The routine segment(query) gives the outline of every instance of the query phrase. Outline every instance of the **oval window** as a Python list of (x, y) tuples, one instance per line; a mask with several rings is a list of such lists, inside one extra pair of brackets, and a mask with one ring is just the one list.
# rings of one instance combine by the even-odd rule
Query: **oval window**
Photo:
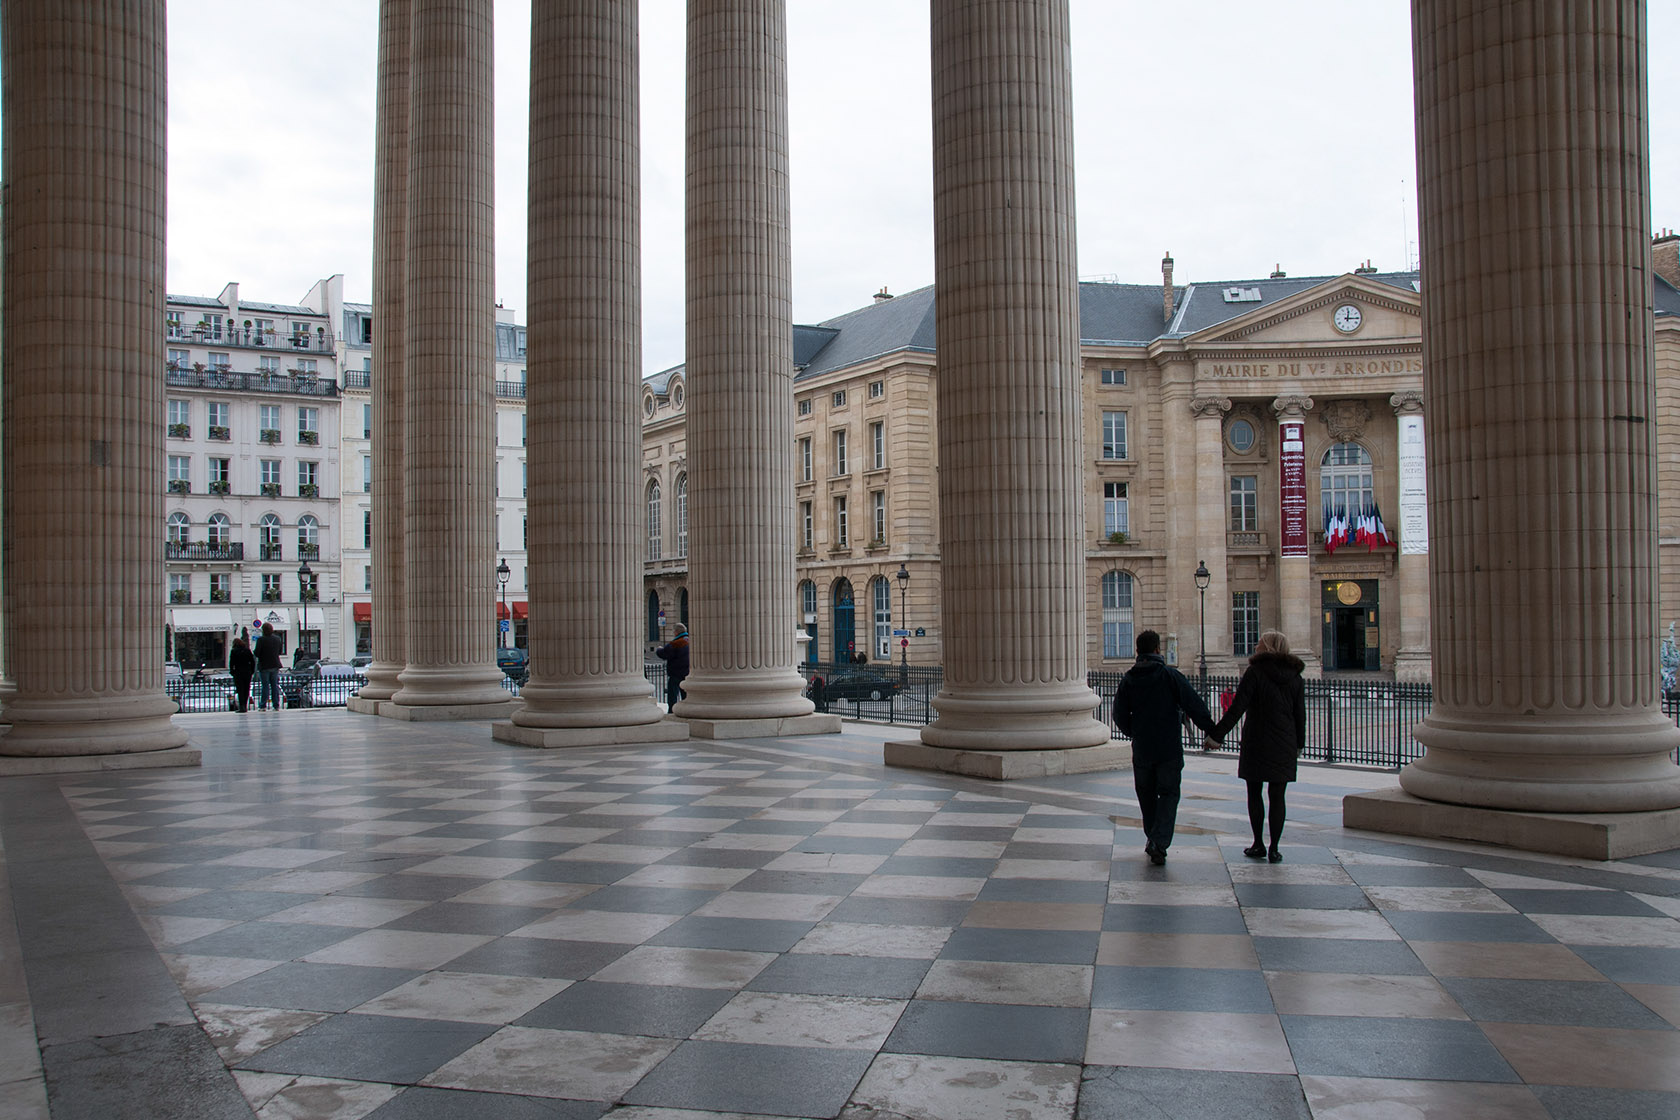
[(1255, 441), (1255, 430), (1249, 421), (1242, 419), (1238, 419), (1233, 421), (1229, 427), (1228, 436), (1229, 443), (1232, 449), (1240, 453), (1246, 453), (1253, 448)]

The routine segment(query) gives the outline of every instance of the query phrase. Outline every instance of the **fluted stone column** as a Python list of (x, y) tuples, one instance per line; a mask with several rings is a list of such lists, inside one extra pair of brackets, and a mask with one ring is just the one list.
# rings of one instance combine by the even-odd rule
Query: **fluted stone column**
[(185, 731), (170, 721), (176, 707), (162, 690), (164, 453), (165, 14), (163, 2), (8, 0), (0, 10), (4, 87), (5, 274), (3, 287), (5, 610), (8, 643), (16, 691), (6, 702), (11, 729), (0, 740), (2, 773), (144, 765), (196, 765)]
[(689, 0), (688, 21), (686, 236), (688, 432), (692, 512), (690, 538), (691, 672), (675, 714), (690, 719), (695, 736), (787, 733), (791, 730), (838, 729), (838, 716), (815, 716), (795, 666), (796, 628), (792, 454), (792, 376), (785, 0)]
[(380, 0), (374, 217), (374, 374), (371, 386), (373, 429), (371, 444), (374, 477), (371, 499), (373, 590), (373, 654), (366, 683), (348, 703), (353, 710), (377, 712), (377, 702), (392, 699), (406, 663), (406, 562), (404, 540), (404, 410), (410, 83), (409, 53), (412, 30), (412, 0)]
[(407, 719), (466, 719), (508, 714), (516, 704), (503, 689), (494, 651), (494, 426), (492, 0), (413, 0), (407, 230), (404, 411), (406, 666), (399, 675), (399, 689), (381, 713)]
[[(1424, 304), (1434, 706), (1416, 733), (1428, 752), (1400, 775), (1401, 788), (1419, 798), (1482, 808), (1604, 814), (1680, 807), (1680, 772), (1668, 756), (1680, 743), (1680, 730), (1660, 711), (1656, 587), (1657, 560), (1644, 7), (1642, 0), (1584, 0), (1570, 5), (1414, 0)], [(1653, 842), (1673, 847), (1680, 813), (1668, 812)]]
[[(1227, 673), (1232, 670), (1231, 615), (1227, 554), (1228, 484), (1225, 468), (1223, 421), (1231, 406), (1230, 398), (1208, 395), (1192, 398), (1189, 406), (1195, 428), (1196, 491), (1202, 499), (1192, 503), (1196, 525), (1196, 552), (1198, 561), (1206, 564), (1210, 577), (1206, 593), (1206, 617), (1202, 618), (1202, 603), (1197, 603), (1198, 642), (1205, 627), (1206, 661), (1209, 673)], [(1184, 572), (1172, 571), (1168, 579), (1185, 579)], [(1199, 672), (1200, 661), (1193, 665)], [(1192, 666), (1182, 665), (1187, 672)]]
[(1083, 473), (1069, 21), (1067, 0), (933, 0), (932, 15), (936, 283), (940, 367), (938, 384), (944, 685), (934, 701), (939, 716), (920, 736), (928, 747), (985, 752), (1058, 751), (1107, 745), (1108, 729), (1091, 715), (1099, 704), (1086, 679)]
[(521, 691), (523, 707), (493, 729), (495, 738), (542, 747), (687, 739), (682, 720), (665, 721), (643, 671), (639, 629), (642, 579), (640, 386), (639, 135), (637, 0), (535, 0), (532, 8), (529, 244), (528, 427), (530, 595), (537, 617), (550, 621), (530, 634), (531, 678)]
[[(1307, 677), (1321, 676), (1322, 663), (1318, 650), (1322, 640), (1322, 630), (1320, 622), (1321, 589), (1314, 577), (1309, 545), (1301, 554), (1293, 555), (1281, 547), (1278, 568), (1278, 582), (1280, 598), (1280, 628), (1289, 640), (1291, 651), (1305, 663)], [(1279, 421), (1278, 443), (1281, 462), (1288, 425), (1304, 425), (1307, 414), (1313, 407), (1312, 398), (1294, 395), (1275, 398), (1272, 408)], [(1312, 509), (1308, 505), (1306, 536), (1310, 543)], [(1279, 509), (1280, 545), (1283, 534), (1283, 520), (1286, 511)]]
[(1398, 457), (1399, 501), (1394, 529), (1398, 535), (1397, 579), (1400, 603), (1400, 646), (1396, 653), (1394, 670), (1397, 681), (1428, 684), (1431, 678), (1429, 639), (1429, 586), (1425, 428), (1422, 393), (1408, 390), (1393, 394), (1389, 399), (1396, 416)]

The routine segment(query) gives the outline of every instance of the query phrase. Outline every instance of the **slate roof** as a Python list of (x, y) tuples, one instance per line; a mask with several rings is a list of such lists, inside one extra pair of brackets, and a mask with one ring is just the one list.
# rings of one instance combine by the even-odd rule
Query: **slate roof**
[[(1228, 281), (1187, 285), (1177, 305), (1171, 331), (1158, 331), (1145, 342), (1164, 335), (1187, 336), (1298, 295), (1303, 292), (1339, 280), (1340, 276), (1310, 277)], [(1418, 293), (1414, 283), (1420, 279), (1419, 272), (1364, 273), (1359, 279), (1399, 289), (1410, 296)], [(1230, 303), (1225, 301), (1224, 294), (1229, 287), (1258, 290), (1262, 298), (1258, 301)], [(1155, 303), (1157, 320), (1159, 316), (1159, 288), (1155, 288)]]
[(1657, 315), (1680, 315), (1680, 290), (1660, 276), (1655, 276), (1654, 291), (1654, 302)]

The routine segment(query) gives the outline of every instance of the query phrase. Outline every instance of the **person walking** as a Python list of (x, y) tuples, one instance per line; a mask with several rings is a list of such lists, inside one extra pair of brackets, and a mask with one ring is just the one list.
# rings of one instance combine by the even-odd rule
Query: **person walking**
[(255, 672), (256, 660), (244, 636), (235, 639), (229, 658), (229, 671), (236, 687), (238, 712), (244, 713), (248, 711), (252, 681)]
[(1132, 741), (1134, 782), (1146, 838), (1145, 852), (1155, 866), (1163, 865), (1173, 837), (1184, 763), (1181, 735), (1183, 718), (1187, 716), (1195, 725), (1211, 735), (1214, 724), (1206, 704), (1182, 674), (1167, 665), (1159, 653), (1160, 641), (1157, 631), (1145, 630), (1136, 637), (1137, 660), (1117, 688), (1112, 713), (1117, 728)]
[[(1245, 781), (1253, 844), (1242, 853), (1247, 857), (1276, 863), (1282, 860), (1279, 844), (1285, 822), (1287, 785), (1297, 778), (1297, 759), (1305, 744), (1304, 663), (1290, 652), (1288, 641), (1283, 633), (1271, 629), (1260, 636), (1231, 703), (1211, 734), (1221, 741), (1246, 713), (1240, 739), (1238, 776)], [(1269, 845), (1265, 828), (1268, 805), (1262, 799), (1263, 785), (1270, 811)]]
[(681, 689), (681, 683), (689, 674), (689, 639), (686, 626), (678, 624), (674, 639), (656, 650), (656, 656), (666, 661), (666, 694), (668, 710), (673, 709), (679, 697), (686, 697), (686, 691)]
[(281, 696), (278, 679), (281, 668), (282, 642), (270, 623), (264, 623), (254, 653), (259, 680), (258, 710), (263, 710), (272, 698), (274, 711), (281, 710)]

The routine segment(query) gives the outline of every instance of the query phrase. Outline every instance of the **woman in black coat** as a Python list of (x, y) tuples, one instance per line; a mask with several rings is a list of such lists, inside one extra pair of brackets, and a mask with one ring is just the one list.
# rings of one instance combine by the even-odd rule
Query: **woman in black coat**
[(238, 710), (242, 713), (248, 710), (251, 687), (256, 665), (255, 658), (244, 638), (240, 637), (234, 640), (229, 659), (229, 670), (236, 687)]
[[(1262, 633), (1230, 706), (1212, 732), (1213, 738), (1222, 740), (1246, 712), (1240, 743), (1238, 776), (1246, 781), (1253, 843), (1243, 855), (1276, 863), (1282, 860), (1279, 843), (1285, 820), (1285, 789), (1297, 777), (1296, 760), (1305, 744), (1304, 662), (1290, 653), (1287, 638), (1277, 630)], [(1266, 785), (1271, 816), (1268, 847), (1265, 841), (1266, 807), (1262, 801), (1262, 785)]]

